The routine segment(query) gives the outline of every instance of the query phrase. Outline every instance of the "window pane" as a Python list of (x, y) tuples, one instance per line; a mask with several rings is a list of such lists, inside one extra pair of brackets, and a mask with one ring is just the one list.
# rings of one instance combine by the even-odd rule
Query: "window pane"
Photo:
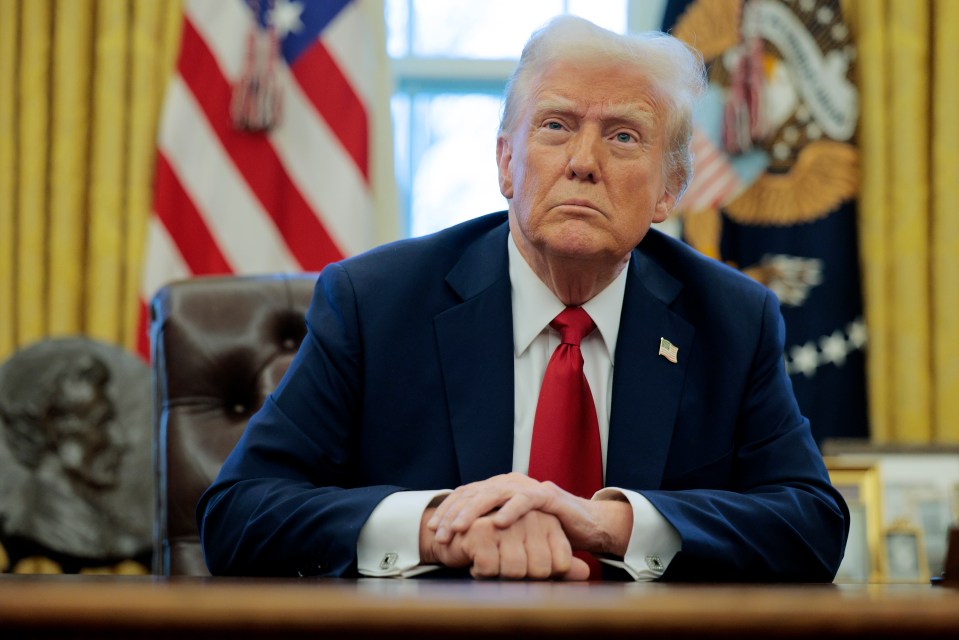
[(495, 152), (501, 99), (497, 96), (478, 94), (419, 96), (415, 97), (411, 125), (414, 171), (411, 202), (411, 235), (416, 236), (439, 230), (482, 214), (505, 209), (506, 202), (499, 192)]
[(409, 0), (388, 0), (385, 4), (385, 12), (387, 43), (387, 52), (389, 56), (394, 58), (407, 56), (410, 52), (409, 41)]
[(474, 0), (414, 0), (413, 55), (424, 56), (471, 57), (480, 58), (518, 58), (531, 32), (541, 25), (550, 17), (562, 11), (563, 0), (485, 0), (481, 3)]
[[(393, 57), (416, 56), (468, 57), (488, 59), (518, 58), (529, 35), (552, 17), (565, 11), (584, 17), (608, 29), (623, 33), (627, 28), (627, 0), (486, 0), (480, 3), (475, 0), (386, 0), (386, 11), (389, 55)], [(412, 4), (414, 24), (410, 25), (409, 9)], [(414, 40), (412, 48), (409, 43), (411, 27)], [(647, 3), (657, 0), (642, 0)]]
[(396, 178), (404, 203), (407, 199), (411, 177), (410, 157), (411, 143), (409, 136), (411, 129), (411, 95), (404, 93), (397, 93), (391, 97), (391, 113), (394, 137), (394, 158)]

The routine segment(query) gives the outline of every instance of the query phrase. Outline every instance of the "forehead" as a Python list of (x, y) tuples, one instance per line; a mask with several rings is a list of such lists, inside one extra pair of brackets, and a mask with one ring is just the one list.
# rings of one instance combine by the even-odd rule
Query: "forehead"
[(572, 111), (578, 113), (597, 112), (609, 117), (641, 116), (645, 118), (652, 116), (658, 118), (661, 108), (653, 82), (639, 67), (621, 62), (604, 61), (582, 62), (560, 61), (547, 66), (532, 82), (529, 102), (534, 112), (552, 108)]

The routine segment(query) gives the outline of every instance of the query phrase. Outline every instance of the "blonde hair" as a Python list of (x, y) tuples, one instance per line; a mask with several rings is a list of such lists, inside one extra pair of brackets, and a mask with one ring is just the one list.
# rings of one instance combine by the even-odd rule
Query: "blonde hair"
[(692, 154), (690, 147), (693, 108), (706, 86), (705, 66), (700, 54), (679, 40), (665, 33), (656, 32), (622, 35), (604, 29), (582, 18), (566, 15), (555, 18), (533, 34), (525, 46), (518, 65), (507, 83), (499, 135), (511, 133), (518, 115), (534, 90), (535, 81), (552, 65), (561, 61), (599, 61), (623, 63), (634, 67), (648, 78), (665, 115), (666, 143), (664, 170), (667, 184), (679, 200), (692, 176)]

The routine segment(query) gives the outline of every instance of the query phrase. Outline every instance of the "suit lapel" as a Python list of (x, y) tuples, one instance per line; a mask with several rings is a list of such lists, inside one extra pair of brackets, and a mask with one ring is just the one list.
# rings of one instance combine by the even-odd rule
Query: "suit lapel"
[[(636, 250), (630, 263), (616, 352), (607, 459), (606, 485), (632, 489), (657, 488), (661, 483), (687, 368), (693, 347), (694, 327), (669, 308), (683, 286), (640, 250)], [(658, 354), (661, 338), (665, 338), (678, 347), (678, 363), (674, 364)]]
[(462, 484), (510, 471), (512, 466), (514, 392), (511, 296), (507, 249), (507, 225), (503, 224), (482, 237), (469, 248), (447, 276), (447, 282), (462, 299), (461, 303), (437, 315), (434, 323), (445, 384), (456, 453)]

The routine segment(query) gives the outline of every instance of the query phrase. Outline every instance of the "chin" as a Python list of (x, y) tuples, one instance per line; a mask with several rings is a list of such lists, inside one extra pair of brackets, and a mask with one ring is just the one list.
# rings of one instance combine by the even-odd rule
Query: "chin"
[(596, 238), (586, 237), (565, 237), (553, 239), (546, 244), (546, 250), (553, 255), (566, 258), (588, 260), (600, 258), (610, 255), (609, 247), (602, 243), (596, 242)]

